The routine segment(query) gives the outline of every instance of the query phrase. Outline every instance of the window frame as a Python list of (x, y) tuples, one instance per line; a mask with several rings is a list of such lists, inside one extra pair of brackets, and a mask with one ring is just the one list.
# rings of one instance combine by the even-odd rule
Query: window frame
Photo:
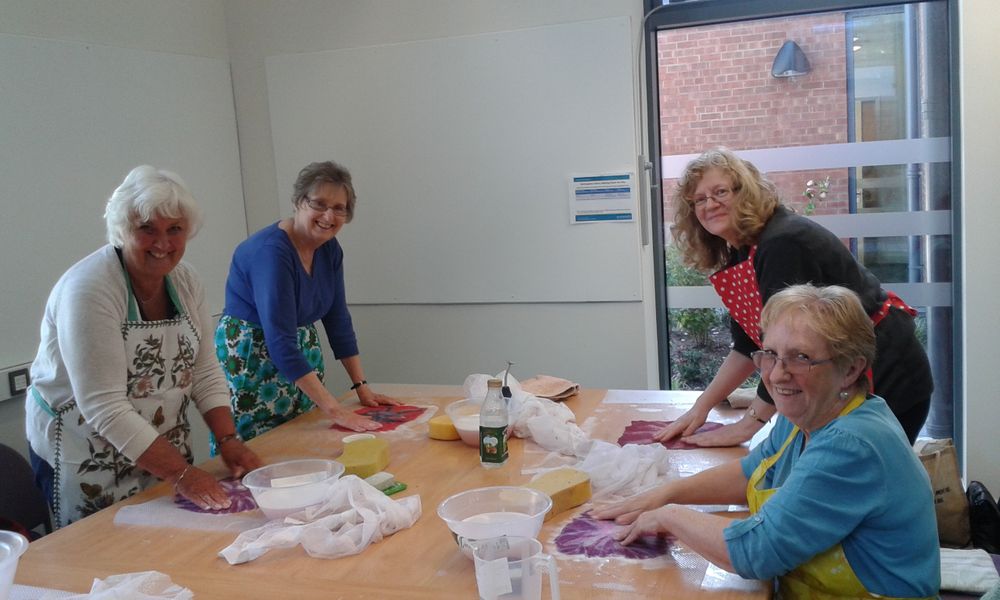
[[(659, 90), (656, 34), (660, 31), (705, 25), (836, 11), (844, 11), (923, 3), (927, 0), (817, 0), (806, 6), (799, 0), (676, 0), (668, 5), (656, 0), (644, 0), (644, 14), (642, 30), (645, 89), (646, 136), (645, 167), (648, 171), (650, 191), (647, 197), (649, 214), (654, 221), (651, 228), (655, 248), (653, 261), (657, 282), (655, 288), (657, 345), (660, 389), (670, 389), (671, 380), (669, 351), (668, 306), (666, 297), (664, 220), (659, 115)], [(953, 428), (956, 445), (962, 445), (964, 437), (964, 374), (961, 367), (964, 361), (962, 335), (964, 324), (963, 304), (964, 286), (962, 269), (964, 246), (960, 229), (963, 215), (960, 106), (959, 19), (958, 0), (939, 0), (946, 3), (949, 19), (950, 116), (952, 221), (951, 225), (952, 279), (951, 283), (952, 333), (952, 370)]]

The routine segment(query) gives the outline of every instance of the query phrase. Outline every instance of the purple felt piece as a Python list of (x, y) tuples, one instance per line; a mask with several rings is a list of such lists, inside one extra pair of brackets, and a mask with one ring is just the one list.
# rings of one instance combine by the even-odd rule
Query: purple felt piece
[[(651, 421), (637, 420), (631, 422), (618, 440), (618, 445), (623, 446), (629, 443), (636, 444), (643, 444), (660, 443), (653, 440), (652, 436), (674, 421)], [(678, 437), (662, 443), (667, 449), (699, 449), (703, 447), (681, 441)], [(695, 432), (700, 433), (714, 430), (722, 427), (723, 423), (713, 422), (707, 422)]]
[(243, 486), (239, 478), (230, 477), (220, 480), (219, 483), (229, 496), (231, 500), (230, 507), (222, 509), (203, 509), (179, 494), (175, 495), (174, 502), (178, 507), (192, 512), (212, 514), (232, 514), (256, 509), (257, 505), (254, 500), (250, 491)]
[(618, 557), (636, 559), (647, 559), (667, 555), (674, 538), (670, 536), (646, 535), (641, 537), (628, 546), (624, 546), (615, 539), (614, 534), (623, 528), (612, 520), (599, 520), (592, 518), (589, 511), (577, 517), (564, 527), (555, 541), (558, 550), (565, 555), (580, 555), (590, 557)]

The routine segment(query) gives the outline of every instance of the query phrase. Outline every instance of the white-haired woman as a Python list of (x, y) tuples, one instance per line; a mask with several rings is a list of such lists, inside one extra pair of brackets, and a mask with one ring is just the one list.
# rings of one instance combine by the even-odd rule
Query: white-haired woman
[(200, 212), (178, 175), (146, 165), (134, 168), (107, 201), (105, 216), (109, 243), (70, 267), (57, 282), (48, 298), (41, 326), (41, 342), (31, 369), (31, 385), (26, 403), (26, 427), (36, 481), (50, 500), (57, 526), (64, 526), (138, 492), (160, 480), (173, 481), (176, 491), (204, 509), (228, 507), (230, 500), (213, 475), (192, 466), (186, 408), (193, 402), (220, 443), (223, 458), (235, 476), (260, 465), (260, 459), (236, 438), (225, 380), (213, 355), (212, 338), (213, 325), (205, 305), (203, 288), (191, 266), (181, 262), (188, 239), (200, 228)]

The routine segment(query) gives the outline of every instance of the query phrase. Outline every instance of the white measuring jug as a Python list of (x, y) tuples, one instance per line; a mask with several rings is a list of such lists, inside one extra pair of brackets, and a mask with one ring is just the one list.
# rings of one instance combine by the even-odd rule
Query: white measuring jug
[(559, 600), (558, 570), (555, 559), (551, 556), (542, 553), (542, 545), (537, 539), (513, 536), (503, 536), (475, 542), (473, 553), (478, 590), (481, 600), (541, 600), (542, 573), (547, 570), (549, 575), (551, 599)]

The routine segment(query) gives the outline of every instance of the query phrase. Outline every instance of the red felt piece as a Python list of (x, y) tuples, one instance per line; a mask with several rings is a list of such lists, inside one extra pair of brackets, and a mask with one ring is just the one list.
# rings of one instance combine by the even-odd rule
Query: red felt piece
[[(382, 425), (377, 431), (391, 431), (404, 424), (418, 418), (426, 411), (426, 407), (419, 407), (407, 405), (381, 405), (374, 407), (364, 407), (357, 409), (355, 413), (372, 419)], [(330, 428), (340, 431), (352, 431), (339, 425), (334, 424)]]
[[(660, 443), (653, 440), (652, 436), (674, 421), (653, 421), (638, 420), (630, 422), (617, 442), (621, 447), (629, 443), (636, 444), (643, 444)], [(698, 449), (703, 447), (683, 442), (678, 437), (662, 443), (667, 449)], [(706, 422), (696, 433), (711, 431), (722, 427), (723, 423), (713, 422)]]

